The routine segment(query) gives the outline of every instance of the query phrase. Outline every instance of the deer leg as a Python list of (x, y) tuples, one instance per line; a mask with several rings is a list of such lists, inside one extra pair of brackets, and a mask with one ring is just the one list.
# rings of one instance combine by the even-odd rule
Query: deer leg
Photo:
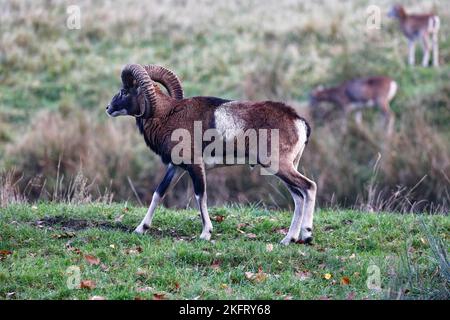
[(150, 228), (153, 217), (156, 209), (161, 200), (162, 200), (168, 189), (174, 182), (176, 182), (183, 172), (181, 169), (171, 164), (170, 163), (163, 178), (153, 195), (151, 203), (146, 214), (144, 218), (139, 225), (135, 230), (135, 232), (141, 234), (145, 232), (146, 230)]
[(433, 53), (433, 65), (434, 67), (438, 67), (439, 65), (439, 51), (438, 34), (438, 30), (435, 30), (433, 33), (432, 39)]
[(422, 39), (423, 59), (422, 64), (423, 67), (427, 67), (429, 65), (430, 55), (430, 50), (429, 39), (428, 35), (424, 35), (422, 38)]
[(394, 120), (394, 115), (391, 110), (388, 102), (386, 101), (379, 101), (378, 104), (380, 107), (383, 114), (383, 116), (386, 128), (387, 135), (389, 136), (391, 135), (393, 131), (394, 124), (395, 118)]
[[(312, 240), (312, 229), (315, 199), (316, 195), (316, 184), (312, 181), (302, 175), (296, 170), (294, 166), (291, 166), (285, 169), (280, 169), (277, 176), (285, 182), (294, 200), (295, 206), (294, 213), (288, 233), (281, 243), (285, 245), (289, 244), (290, 242), (297, 241), (301, 233), (301, 239), (306, 243), (310, 243)], [(302, 207), (301, 200), (303, 198), (303, 205)]]
[(414, 65), (415, 63), (415, 41), (413, 40), (409, 40), (408, 45), (409, 53), (408, 57), (408, 61), (409, 65)]
[(361, 126), (362, 122), (362, 112), (361, 110), (357, 110), (355, 113), (354, 118), (355, 118), (355, 122), (356, 122), (358, 126)]
[(204, 165), (193, 165), (187, 169), (191, 177), (194, 187), (194, 191), (197, 202), (199, 208), (202, 221), (202, 232), (199, 239), (210, 241), (211, 235), (213, 228), (209, 215), (207, 207), (206, 177)]

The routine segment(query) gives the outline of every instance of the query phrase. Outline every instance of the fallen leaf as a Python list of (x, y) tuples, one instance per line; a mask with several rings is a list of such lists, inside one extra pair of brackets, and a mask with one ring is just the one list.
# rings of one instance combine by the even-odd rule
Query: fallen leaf
[(37, 210), (39, 208), (35, 205), (34, 205), (30, 208), (33, 210)]
[(118, 223), (122, 222), (123, 219), (125, 215), (123, 214), (120, 215), (113, 220), (116, 222), (120, 222)]
[(87, 289), (91, 290), (95, 288), (96, 286), (96, 285), (95, 281), (91, 280), (82, 280), (80, 284), (80, 288), (83, 289)]
[(218, 260), (214, 260), (212, 264), (211, 263), (211, 268), (215, 270), (221, 269), (220, 268), (220, 264), (222, 263)]
[(308, 279), (312, 277), (312, 276), (311, 272), (307, 271), (299, 271), (301, 272), (296, 272), (295, 275), (300, 281), (303, 281)]
[(90, 300), (106, 300), (106, 298), (102, 296), (93, 296), (88, 299)]
[(143, 251), (141, 247), (140, 246), (136, 246), (138, 247), (125, 249), (125, 253), (130, 255), (131, 254), (138, 254), (142, 252)]
[(145, 300), (145, 299), (139, 296), (137, 296), (133, 299), (136, 301)]
[(165, 294), (166, 293), (154, 293), (153, 296), (153, 300), (167, 300), (167, 298)]
[(245, 274), (244, 272), (245, 276), (248, 280), (252, 280), (254, 277), (254, 273), (252, 272), (245, 272)]
[(294, 298), (290, 295), (286, 295), (283, 299), (284, 300), (291, 300)]
[(350, 283), (350, 279), (347, 277), (342, 277), (341, 280), (341, 285), (349, 285)]
[(268, 252), (272, 252), (274, 247), (272, 243), (271, 245), (270, 243), (266, 245), (266, 251)]
[(327, 274), (323, 274), (325, 275), (323, 276), (326, 280), (330, 280), (332, 277), (333, 276), (329, 273), (325, 273)]
[(355, 292), (351, 292), (347, 295), (346, 299), (349, 300), (354, 300), (355, 296), (356, 298), (356, 294)]
[(220, 288), (223, 289), (227, 289), (228, 287), (228, 285), (224, 283), (222, 283), (221, 285), (220, 283)]
[(94, 265), (99, 265), (100, 263), (100, 259), (92, 255), (85, 255), (84, 258), (89, 264)]
[(245, 277), (249, 280), (257, 282), (262, 282), (266, 280), (268, 276), (268, 274), (264, 273), (262, 267), (260, 266), (257, 273), (249, 272), (245, 272)]
[(216, 215), (214, 218), (215, 221), (219, 223), (223, 222), (225, 218), (224, 216), (220, 215)]
[(319, 300), (330, 300), (332, 299), (328, 296), (322, 296), (317, 299)]
[(288, 229), (286, 228), (279, 228), (275, 229), (275, 232), (279, 234), (286, 235), (288, 233)]
[(144, 276), (147, 275), (147, 271), (143, 269), (139, 268), (138, 268), (136, 272), (136, 275), (140, 276)]
[(249, 233), (246, 235), (249, 239), (253, 239), (257, 238), (257, 235), (253, 233)]
[(149, 292), (155, 290), (151, 287), (147, 286), (145, 287), (140, 287), (135, 290), (138, 292)]
[(100, 268), (104, 271), (109, 271), (109, 267), (106, 265), (102, 263), (101, 265), (100, 263)]
[(354, 259), (356, 256), (354, 253), (348, 257), (350, 258), (348, 259)]
[(55, 239), (70, 238), (75, 237), (76, 234), (73, 232), (62, 232), (64, 233), (54, 234), (50, 236)]
[(5, 257), (12, 254), (12, 251), (6, 250), (0, 250), (0, 255), (1, 257)]

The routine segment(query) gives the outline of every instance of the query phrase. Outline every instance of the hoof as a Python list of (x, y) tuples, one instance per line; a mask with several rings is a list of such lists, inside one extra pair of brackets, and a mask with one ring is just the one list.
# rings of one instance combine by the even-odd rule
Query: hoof
[(202, 233), (199, 238), (203, 240), (210, 241), (211, 237), (211, 231), (207, 231), (209, 232), (202, 232)]
[(149, 227), (150, 226), (143, 224), (145, 225), (139, 225), (134, 231), (134, 233), (140, 234), (144, 234), (147, 229), (148, 231)]
[(280, 244), (288, 246), (286, 245), (288, 245), (292, 242), (296, 242), (296, 239), (290, 236), (286, 236), (280, 243)]

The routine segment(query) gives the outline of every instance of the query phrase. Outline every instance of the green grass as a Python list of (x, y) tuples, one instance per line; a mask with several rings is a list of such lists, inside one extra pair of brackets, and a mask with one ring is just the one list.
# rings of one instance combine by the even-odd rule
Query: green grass
[[(157, 295), (170, 299), (317, 299), (322, 298), (339, 299), (384, 298), (393, 281), (402, 274), (401, 262), (406, 253), (419, 275), (423, 286), (429, 289), (438, 288), (443, 284), (436, 274), (437, 266), (432, 256), (421, 220), (435, 236), (443, 239), (447, 251), (450, 222), (448, 216), (429, 216), (374, 214), (351, 211), (317, 211), (315, 219), (315, 244), (311, 246), (295, 244), (286, 247), (278, 244), (284, 235), (279, 232), (289, 226), (291, 214), (287, 212), (275, 212), (253, 207), (211, 208), (210, 212), (214, 226), (213, 243), (197, 240), (201, 227), (197, 211), (159, 209), (148, 235), (138, 235), (130, 233), (145, 213), (145, 208), (126, 208), (124, 204), (110, 205), (93, 204), (81, 206), (43, 203), (36, 205), (14, 205), (0, 209), (0, 249), (12, 252), (0, 255), (0, 299), (87, 299), (93, 296), (102, 296), (108, 299), (151, 299)], [(95, 289), (68, 289), (66, 269), (74, 265), (80, 268), (82, 280), (93, 280), (97, 284)], [(367, 289), (367, 269), (371, 264), (380, 267), (382, 292)], [(401, 289), (411, 297), (418, 293), (416, 287), (407, 285)], [(100, 265), (88, 264), (85, 255), (92, 255), (100, 260)], [(262, 270), (256, 280), (248, 279), (246, 272), (258, 273), (258, 269)], [(217, 216), (225, 216), (222, 222), (215, 221)], [(350, 284), (341, 284), (344, 277), (348, 278)], [(298, 276), (302, 272), (306, 273), (305, 280)], [(331, 279), (325, 279), (324, 274), (331, 274)], [(122, 215), (122, 222), (115, 222)], [(273, 243), (273, 250), (267, 250)]]

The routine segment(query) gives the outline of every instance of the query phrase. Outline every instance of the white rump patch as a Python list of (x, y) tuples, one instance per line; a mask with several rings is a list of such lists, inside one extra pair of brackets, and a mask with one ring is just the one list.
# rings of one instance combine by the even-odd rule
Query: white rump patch
[(235, 137), (240, 133), (242, 133), (245, 127), (244, 122), (240, 117), (233, 113), (233, 111), (229, 108), (234, 102), (230, 102), (222, 105), (215, 110), (214, 114), (216, 130), (221, 134), (226, 141), (233, 139)]
[(397, 92), (398, 88), (398, 86), (396, 82), (395, 81), (391, 81), (388, 95), (388, 100), (391, 101), (393, 99)]
[(307, 125), (304, 120), (298, 119), (295, 120), (295, 124), (297, 131), (298, 141), (296, 145), (294, 150), (294, 154), (297, 155), (298, 153), (302, 153), (308, 138), (307, 136), (307, 132), (308, 130)]

